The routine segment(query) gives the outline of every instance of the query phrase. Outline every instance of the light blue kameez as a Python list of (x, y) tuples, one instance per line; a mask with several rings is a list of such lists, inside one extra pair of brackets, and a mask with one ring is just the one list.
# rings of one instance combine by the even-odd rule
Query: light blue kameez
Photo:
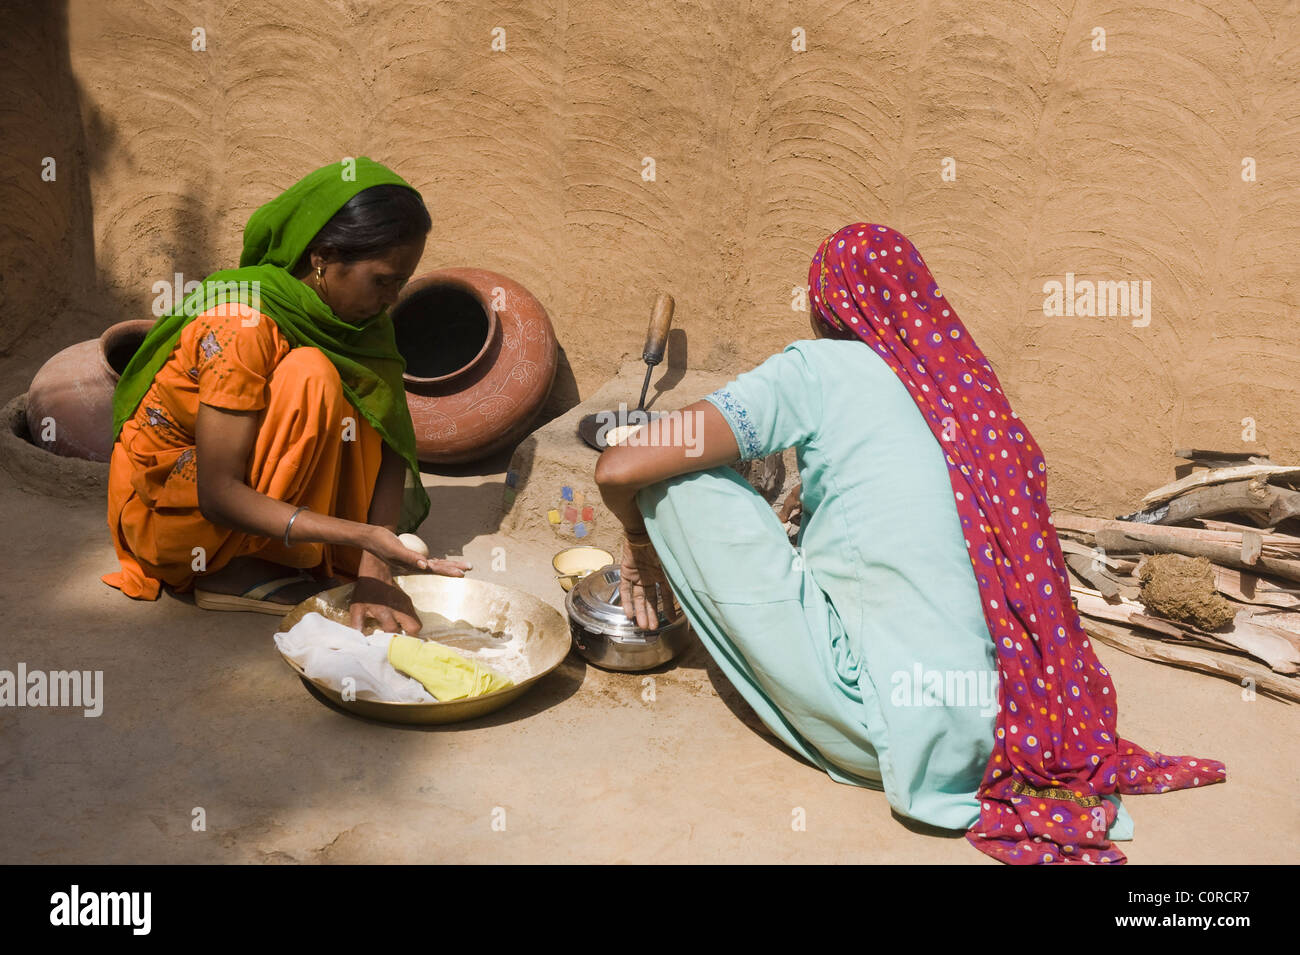
[[(787, 745), (840, 782), (884, 790), (891, 805), (901, 814), (941, 828), (968, 829), (978, 818), (977, 790), (992, 750), (997, 702), (995, 653), (965, 545), (942, 450), (905, 387), (879, 356), (859, 341), (800, 340), (706, 397), (728, 420), (744, 461), (796, 447), (802, 487), (803, 514), (797, 549), (792, 547), (770, 504), (729, 466), (686, 474), (642, 489), (636, 499), (667, 576), (693, 627), (715, 661), (768, 727)], [(1122, 806), (1110, 838), (1131, 839), (1131, 821)]]

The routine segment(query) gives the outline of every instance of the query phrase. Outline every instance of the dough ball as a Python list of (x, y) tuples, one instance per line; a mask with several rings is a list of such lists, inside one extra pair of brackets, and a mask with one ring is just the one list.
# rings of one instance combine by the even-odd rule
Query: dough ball
[(424, 557), (428, 557), (429, 553), (427, 545), (421, 538), (414, 534), (406, 533), (398, 535), (399, 541), (409, 549), (418, 553)]

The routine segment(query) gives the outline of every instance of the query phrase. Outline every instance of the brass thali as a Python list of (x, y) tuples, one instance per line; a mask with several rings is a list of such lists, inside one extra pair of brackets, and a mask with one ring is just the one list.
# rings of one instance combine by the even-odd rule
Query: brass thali
[[(335, 689), (306, 675), (296, 663), (280, 654), (295, 674), (338, 707), (371, 719), (406, 724), (439, 724), (469, 720), (498, 710), (521, 696), (561, 663), (570, 650), (571, 640), (567, 621), (557, 609), (529, 593), (486, 581), (429, 574), (397, 576), (394, 583), (409, 595), (418, 613), (428, 611), (488, 632), (522, 640), (523, 653), (529, 663), (529, 677), (505, 689), (470, 699), (425, 703), (346, 699)], [(282, 620), (278, 631), (288, 631), (308, 613), (317, 612), (328, 619), (350, 626), (348, 609), (351, 583), (319, 593), (295, 606)]]

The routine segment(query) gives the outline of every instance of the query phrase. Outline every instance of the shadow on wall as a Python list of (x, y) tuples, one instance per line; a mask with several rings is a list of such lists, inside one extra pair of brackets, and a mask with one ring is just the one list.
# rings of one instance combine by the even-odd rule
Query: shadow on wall
[[(26, 390), (39, 367), (63, 348), (98, 336), (110, 325), (130, 319), (154, 319), (184, 294), (183, 284), (238, 263), (217, 260), (213, 196), (204, 194), (205, 182), (191, 182), (182, 194), (161, 195), (132, 231), (132, 241), (146, 247), (159, 243), (166, 274), (135, 274), (127, 286), (111, 277), (120, 269), (97, 248), (92, 187), (133, 162), (117, 130), (81, 88), (72, 70), (68, 4), (52, 1), (9, 18), (0, 41), (0, 72), (11, 106), (4, 113), (0, 154), (7, 174), (0, 178), (0, 319), (0, 401)], [(533, 428), (566, 412), (579, 401), (578, 384), (562, 347), (554, 387)], [(100, 209), (112, 207), (100, 196)]]
[(86, 104), (70, 65), (67, 4), (60, 1), (26, 7), (21, 15), (8, 17), (0, 42), (0, 70), (7, 99), (0, 155), (7, 173), (0, 181), (0, 206), (5, 212), (0, 227), (0, 390), (5, 398), (25, 390), (35, 372), (49, 357), (71, 344), (98, 336), (108, 325), (142, 315), (100, 275), (96, 262), (91, 179), (101, 169), (117, 135), (99, 112)]

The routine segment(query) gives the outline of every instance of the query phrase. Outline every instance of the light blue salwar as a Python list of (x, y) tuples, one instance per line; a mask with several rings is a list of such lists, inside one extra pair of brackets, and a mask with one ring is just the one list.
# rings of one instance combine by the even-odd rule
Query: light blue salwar
[[(978, 818), (977, 790), (992, 750), (997, 702), (995, 654), (963, 536), (943, 453), (906, 388), (878, 355), (859, 341), (800, 340), (706, 397), (728, 420), (744, 461), (795, 447), (802, 484), (803, 514), (797, 549), (792, 547), (773, 509), (754, 488), (728, 466), (693, 472), (641, 489), (636, 499), (669, 581), (696, 633), (729, 680), (783, 743), (840, 782), (882, 789), (898, 813), (935, 826), (965, 830)], [(1122, 806), (1110, 838), (1131, 839), (1131, 820)]]

